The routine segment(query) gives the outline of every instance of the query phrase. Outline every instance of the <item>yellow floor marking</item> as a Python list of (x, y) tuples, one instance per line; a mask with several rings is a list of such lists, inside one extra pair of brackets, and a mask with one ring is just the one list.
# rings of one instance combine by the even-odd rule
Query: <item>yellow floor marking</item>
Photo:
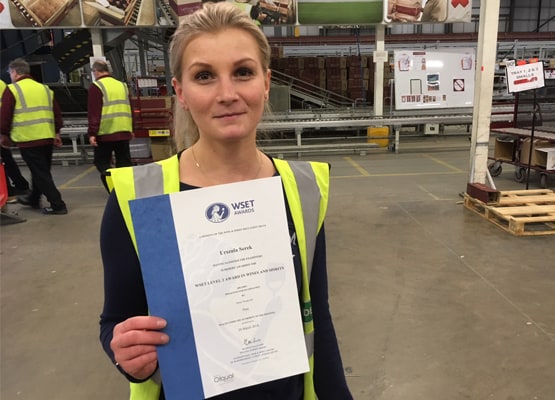
[(426, 189), (422, 186), (421, 185), (417, 185), (418, 188), (424, 192), (429, 195), (435, 200), (445, 200), (447, 199), (442, 199), (436, 196), (432, 193)]
[(370, 176), (370, 175), (365, 169), (360, 166), (360, 164), (355, 161), (350, 157), (344, 157), (345, 160), (354, 168), (358, 171), (359, 171), (361, 175), (366, 176)]
[(459, 172), (466, 172), (450, 164), (435, 157), (430, 156), (425, 154), (424, 157), (428, 158), (429, 159), (454, 171)]
[(94, 171), (96, 171), (96, 167), (92, 166), (80, 174), (71, 179), (60, 186), (60, 189), (67, 189), (73, 183), (81, 179), (87, 175)]

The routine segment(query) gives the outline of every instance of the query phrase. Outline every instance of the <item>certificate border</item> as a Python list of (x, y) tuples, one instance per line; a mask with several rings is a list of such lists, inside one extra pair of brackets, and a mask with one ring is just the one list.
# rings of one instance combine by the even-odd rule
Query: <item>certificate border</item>
[[(169, 194), (130, 201), (130, 206), (149, 309), (149, 313), (164, 318), (168, 318), (164, 311), (172, 316), (172, 322), (163, 331), (170, 336), (170, 343), (157, 348), (160, 369), (163, 381), (166, 398), (181, 398), (185, 393), (188, 400), (205, 399), (204, 394), (187, 295), (182, 269)], [(157, 237), (156, 244), (152, 244), (152, 237)]]

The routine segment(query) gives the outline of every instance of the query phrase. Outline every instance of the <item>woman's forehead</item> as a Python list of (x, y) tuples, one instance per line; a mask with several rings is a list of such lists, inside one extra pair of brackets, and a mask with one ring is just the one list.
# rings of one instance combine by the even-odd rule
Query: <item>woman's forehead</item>
[(183, 61), (184, 65), (189, 65), (192, 63), (234, 62), (234, 60), (253, 58), (258, 62), (261, 62), (262, 57), (260, 49), (256, 41), (251, 34), (238, 28), (219, 31), (215, 33), (206, 33), (198, 35), (185, 47), (183, 54)]

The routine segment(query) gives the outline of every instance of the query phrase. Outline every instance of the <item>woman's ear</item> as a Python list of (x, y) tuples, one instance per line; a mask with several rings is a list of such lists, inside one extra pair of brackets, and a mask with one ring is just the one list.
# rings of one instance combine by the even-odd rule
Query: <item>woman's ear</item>
[(265, 101), (267, 101), (269, 97), (269, 93), (271, 84), (271, 71), (272, 70), (268, 69), (266, 75), (265, 83), (264, 84), (265, 88), (265, 92), (264, 97)]
[(188, 106), (186, 101), (183, 95), (183, 92), (181, 83), (174, 77), (173, 79), (172, 77), (172, 85), (176, 94), (177, 99), (179, 103), (184, 110), (188, 110)]

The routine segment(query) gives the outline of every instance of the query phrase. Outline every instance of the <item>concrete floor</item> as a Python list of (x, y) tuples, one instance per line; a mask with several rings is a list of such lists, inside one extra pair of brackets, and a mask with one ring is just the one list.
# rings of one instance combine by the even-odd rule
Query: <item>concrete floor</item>
[[(333, 176), (327, 226), (331, 307), (342, 352), (346, 377), (356, 400), (550, 400), (555, 399), (555, 236), (515, 237), (463, 207), (459, 194), (466, 189), (469, 159), (467, 138), (435, 138), (402, 145), (399, 155), (377, 149), (366, 156), (315, 156), (309, 158), (331, 162)], [(98, 246), (99, 225), (106, 197), (92, 164), (53, 168), (56, 181), (70, 210), (68, 216), (44, 216), (36, 211), (11, 204), (8, 209), (27, 219), (25, 223), (1, 227), (1, 398), (29, 400), (125, 399), (128, 385), (106, 358), (98, 341), (98, 317), (103, 303), (102, 272)], [(510, 165), (495, 181), (498, 190), (524, 189), (524, 184), (514, 182)], [(539, 181), (533, 174), (529, 188), (537, 187)], [(548, 181), (550, 189), (555, 189), (554, 178)]]

